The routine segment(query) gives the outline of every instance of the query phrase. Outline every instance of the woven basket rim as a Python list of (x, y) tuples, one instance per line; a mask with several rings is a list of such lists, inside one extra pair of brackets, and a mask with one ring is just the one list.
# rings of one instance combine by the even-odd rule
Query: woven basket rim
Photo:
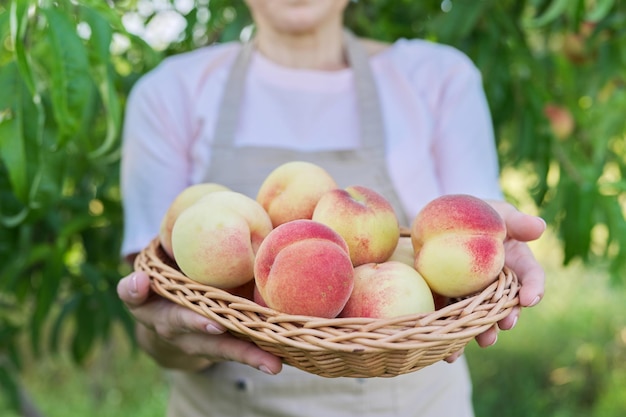
[(290, 315), (260, 305), (246, 298), (232, 294), (227, 291), (195, 282), (183, 275), (171, 260), (162, 261), (164, 254), (157, 237), (135, 259), (135, 269), (145, 271), (150, 275), (152, 287), (156, 293), (174, 302), (189, 308), (223, 325), (233, 334), (259, 341), (278, 342), (299, 349), (312, 351), (329, 350), (340, 352), (371, 352), (417, 348), (425, 344), (449, 341), (460, 338), (472, 338), (483, 332), (509, 314), (514, 306), (519, 305), (517, 276), (508, 267), (504, 267), (497, 280), (479, 293), (460, 299), (434, 312), (409, 315), (387, 319), (367, 318), (337, 318), (327, 319), (318, 317)]
[(519, 283), (514, 272), (505, 266), (492, 284), (477, 294), (459, 299), (433, 312), (384, 319), (370, 318), (325, 318), (291, 315), (279, 312), (227, 291), (195, 282), (183, 275), (172, 260), (165, 253), (157, 236), (135, 258), (135, 269), (145, 271), (150, 277), (151, 287), (158, 295), (207, 317), (222, 325), (234, 336), (254, 343), (262, 349), (279, 357), (287, 364), (307, 372), (328, 378), (343, 377), (363, 378), (378, 377), (392, 377), (416, 371), (439, 361), (464, 348), (474, 337), (490, 328), (509, 314), (519, 303)]

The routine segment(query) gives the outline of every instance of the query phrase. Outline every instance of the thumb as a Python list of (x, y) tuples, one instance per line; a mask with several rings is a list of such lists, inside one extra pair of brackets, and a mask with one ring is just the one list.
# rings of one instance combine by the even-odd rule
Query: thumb
[(522, 242), (528, 242), (539, 239), (546, 229), (546, 221), (540, 217), (525, 214), (516, 210), (511, 215), (507, 224), (507, 228), (509, 237)]
[(140, 271), (136, 271), (120, 280), (117, 286), (117, 292), (120, 299), (131, 308), (139, 306), (145, 303), (150, 294), (150, 281), (148, 275), (144, 272)]
[(539, 217), (520, 212), (517, 208), (508, 202), (496, 200), (486, 200), (500, 215), (505, 222), (507, 231), (507, 238), (523, 242), (528, 242), (538, 239), (544, 232), (546, 228), (546, 224), (545, 220)]

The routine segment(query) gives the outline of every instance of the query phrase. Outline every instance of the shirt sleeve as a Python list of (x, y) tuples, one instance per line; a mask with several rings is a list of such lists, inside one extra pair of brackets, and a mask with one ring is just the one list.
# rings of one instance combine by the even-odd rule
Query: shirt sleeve
[(483, 87), (481, 74), (471, 61), (459, 52), (455, 56), (456, 62), (443, 80), (441, 92), (438, 98), (437, 113), (432, 151), (437, 163), (436, 167), (441, 189), (444, 194), (464, 193), (487, 199), (501, 199), (502, 194), (499, 182), (499, 166), (491, 116)]
[(157, 236), (161, 220), (169, 205), (180, 191), (188, 185), (190, 166), (186, 141), (189, 140), (183, 106), (177, 104), (185, 101), (178, 98), (180, 90), (175, 87), (177, 81), (158, 68), (139, 80), (131, 92), (126, 107), (122, 147), (121, 174), (121, 189), (124, 213), (124, 233), (121, 255), (125, 256), (139, 251), (148, 244), (151, 239)]

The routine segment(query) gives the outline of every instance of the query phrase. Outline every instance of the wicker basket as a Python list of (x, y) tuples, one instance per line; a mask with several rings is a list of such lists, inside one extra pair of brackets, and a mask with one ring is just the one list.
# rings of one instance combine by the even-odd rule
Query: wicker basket
[(458, 300), (432, 313), (406, 316), (390, 319), (349, 318), (322, 319), (317, 317), (288, 315), (261, 306), (249, 300), (212, 287), (197, 283), (185, 277), (161, 248), (158, 239), (154, 239), (136, 258), (135, 269), (147, 272), (150, 276), (153, 290), (161, 296), (197, 312), (219, 323), (235, 336), (253, 342), (261, 348), (282, 358), (285, 363), (311, 373), (326, 377), (391, 377), (415, 371), (439, 361), (464, 347), (477, 335), (485, 331), (510, 313), (513, 307), (517, 305), (519, 285), (515, 274), (505, 267), (495, 282), (479, 294)]

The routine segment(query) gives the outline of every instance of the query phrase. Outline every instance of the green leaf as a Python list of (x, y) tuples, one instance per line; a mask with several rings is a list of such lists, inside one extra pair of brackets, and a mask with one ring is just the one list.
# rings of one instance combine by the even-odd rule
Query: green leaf
[(49, 317), (49, 313), (58, 296), (58, 291), (61, 283), (64, 277), (63, 272), (64, 272), (63, 263), (65, 248), (56, 244), (45, 261), (44, 266), (41, 271), (41, 281), (37, 289), (36, 300), (31, 318), (30, 335), (32, 349), (35, 353), (39, 353), (41, 335), (44, 325)]
[(476, 26), (490, 5), (490, 1), (466, 1), (455, 1), (451, 11), (446, 14), (441, 14), (429, 24), (429, 28), (437, 35), (441, 42), (454, 44), (466, 37)]
[(88, 103), (92, 83), (89, 75), (90, 69), (86, 49), (76, 31), (75, 25), (66, 14), (54, 8), (41, 9), (47, 20), (46, 36), (49, 42), (51, 56), (49, 60), (51, 81), (50, 92), (53, 104), (53, 113), (59, 129), (57, 147), (61, 148), (80, 130), (82, 114)]
[(49, 347), (52, 352), (57, 352), (59, 349), (63, 335), (64, 324), (66, 324), (71, 314), (75, 312), (80, 302), (82, 295), (78, 292), (76, 292), (71, 295), (69, 299), (62, 304), (59, 312), (55, 319), (51, 329), (49, 341)]
[(609, 235), (607, 239), (604, 255), (608, 258), (610, 257), (609, 252), (612, 246), (619, 248), (617, 253), (610, 264), (609, 269), (612, 284), (618, 284), (623, 276), (624, 271), (626, 267), (626, 220), (621, 206), (617, 200), (612, 196), (603, 196), (599, 199), (600, 207), (604, 215)]
[(97, 216), (94, 216), (88, 213), (83, 213), (69, 220), (62, 225), (58, 238), (59, 241), (68, 242), (71, 237), (90, 227), (95, 223), (101, 219)]
[[(25, 206), (28, 202), (29, 188), (29, 182), (27, 170), (26, 155), (23, 139), (23, 117), (22, 104), (24, 97), (21, 78), (18, 67), (14, 61), (0, 68), (0, 105), (0, 156), (7, 168), (13, 191), (15, 195)], [(2, 213), (4, 223), (6, 214)]]
[(565, 211), (565, 215), (561, 224), (561, 232), (564, 242), (564, 262), (566, 265), (574, 259), (579, 258), (587, 261), (591, 242), (591, 230), (593, 226), (593, 209), (596, 203), (596, 197), (595, 188), (589, 184), (580, 185), (574, 182), (564, 180), (563, 190), (564, 198), (563, 207)]
[(26, 37), (28, 25), (28, 10), (31, 5), (29, 1), (23, 0), (14, 0), (11, 4), (10, 13), (11, 17), (10, 21), (11, 25), (11, 36), (13, 47), (20, 71), (27, 86), (32, 95), (36, 97), (37, 93), (35, 82), (28, 55), (26, 52)]
[(75, 314), (75, 320), (76, 324), (71, 344), (71, 350), (73, 358), (77, 363), (82, 363), (86, 358), (100, 331), (94, 325), (93, 318), (96, 313), (92, 295), (83, 295), (80, 299)]
[(45, 132), (44, 137), (44, 146), (29, 150), (33, 153), (37, 153), (37, 159), (34, 164), (35, 177), (33, 186), (31, 187), (30, 204), (31, 208), (39, 210), (44, 210), (49, 208), (61, 199), (63, 195), (62, 190), (67, 168), (67, 160), (68, 154), (61, 149), (57, 149), (52, 145), (45, 146), (55, 140), (51, 132)]
[(19, 390), (16, 379), (16, 375), (8, 369), (7, 365), (4, 361), (0, 361), (0, 386), (1, 390), (4, 394), (9, 404), (9, 406), (15, 410), (19, 410), (20, 403), (19, 396)]
[[(4, 264), (2, 271), (6, 278), (3, 280), (1, 288), (5, 289), (18, 296), (16, 289), (22, 284), (30, 269), (38, 269), (41, 264), (45, 263), (45, 260), (49, 258), (53, 249), (49, 244), (42, 243), (33, 245), (32, 247), (16, 248), (15, 255)], [(29, 288), (33, 289), (29, 282), (28, 284)]]
[(98, 158), (111, 150), (114, 145), (121, 127), (121, 108), (118, 96), (115, 87), (115, 82), (111, 62), (110, 47), (113, 35), (113, 31), (110, 22), (99, 12), (93, 9), (85, 7), (80, 7), (81, 16), (89, 25), (91, 29), (90, 48), (89, 58), (92, 65), (94, 77), (104, 106), (106, 121), (106, 137), (99, 147), (92, 151), (89, 155), (92, 158)]
[(550, 4), (546, 10), (540, 15), (531, 19), (526, 22), (527, 26), (532, 28), (541, 27), (546, 25), (552, 22), (564, 14), (572, 5), (576, 5), (576, 2), (573, 0), (552, 0)]
[(41, 103), (42, 99), (38, 90), (33, 68), (31, 56), (27, 53), (29, 26), (29, 9), (37, 7), (24, 0), (16, 0), (11, 3), (10, 16), (10, 29), (13, 49), (19, 72), (20, 80), (14, 83), (15, 88), (28, 89), (18, 93), (6, 96), (8, 100), (14, 100), (14, 105), (20, 116), (16, 121), (19, 126), (19, 133), (14, 130), (13, 135), (14, 141), (22, 141), (13, 145), (14, 153), (22, 153), (19, 157), (19, 161), (13, 161), (9, 167), (9, 172), (14, 174), (13, 179), (18, 178), (15, 173), (20, 172), (18, 185), (14, 184), (14, 192), (16, 196), (25, 206), (16, 214), (9, 216), (2, 214), (2, 223), (7, 226), (12, 227), (23, 222), (30, 213), (31, 209), (37, 207), (37, 202), (32, 198), (37, 194), (37, 190), (42, 174), (28, 163), (28, 155), (39, 155), (42, 151), (42, 136), (45, 114)]
[(615, 0), (599, 0), (595, 2), (595, 7), (586, 14), (586, 20), (590, 22), (597, 22), (601, 20), (607, 16), (615, 4)]

